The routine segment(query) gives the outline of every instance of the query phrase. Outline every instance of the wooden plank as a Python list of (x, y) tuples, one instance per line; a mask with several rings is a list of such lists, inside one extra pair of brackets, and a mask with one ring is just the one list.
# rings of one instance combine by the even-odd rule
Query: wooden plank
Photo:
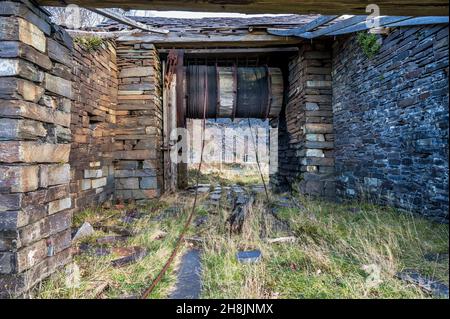
[[(365, 21), (358, 24), (338, 30), (339, 31), (330, 32), (325, 35), (329, 36), (340, 35), (355, 32), (366, 30), (370, 29), (367, 24), (366, 21)], [(389, 16), (383, 16), (379, 18), (379, 26), (381, 27), (391, 23), (402, 21), (408, 19), (412, 18), (408, 16), (397, 16), (393, 17)]]
[(432, 17), (418, 17), (414, 18), (385, 25), (387, 26), (385, 27), (393, 27), (410, 26), (420, 25), (441, 24), (448, 24), (449, 22), (449, 18), (448, 16), (444, 17), (440, 16), (436, 16)]
[(331, 32), (337, 31), (347, 27), (352, 26), (361, 22), (365, 21), (367, 17), (366, 15), (356, 15), (344, 20), (331, 25), (322, 29), (312, 32), (307, 32), (300, 35), (299, 34), (300, 37), (311, 38), (315, 38), (321, 36), (326, 35)]
[(135, 28), (146, 31), (156, 33), (165, 34), (169, 33), (169, 30), (159, 29), (154, 28), (150, 27), (147, 25), (136, 21), (132, 19), (125, 16), (119, 14), (115, 12), (110, 9), (104, 9), (90, 8), (89, 10), (118, 22), (132, 27)]
[[(296, 47), (276, 47), (272, 48), (231, 48), (209, 49), (186, 49), (184, 53), (190, 55), (213, 54), (236, 54), (259, 53), (263, 53), (294, 52), (298, 52), (300, 48)], [(168, 53), (171, 49), (163, 49), (158, 50), (159, 53)]]
[(298, 44), (302, 42), (302, 40), (296, 37), (281, 37), (273, 35), (261, 34), (229, 35), (184, 35), (176, 33), (170, 33), (166, 35), (151, 35), (151, 34), (119, 36), (116, 40), (120, 42), (139, 43), (143, 42), (156, 44), (163, 47), (167, 47), (171, 48), (175, 45), (182, 45), (187, 48), (206, 43), (218, 46), (223, 45), (236, 47), (237, 46), (263, 45), (278, 44)]
[[(47, 6), (64, 6), (65, 3), (70, 4), (76, 4), (83, 7), (108, 8), (120, 7), (126, 9), (167, 10), (201, 11), (218, 12), (264, 13), (294, 13), (303, 14), (318, 13), (326, 15), (359, 14), (365, 14), (365, 8), (369, 2), (366, 0), (349, 0), (341, 1), (319, 0), (244, 0), (240, 1), (236, 0), (211, 0), (207, 1), (191, 0), (130, 0), (126, 1), (112, 0), (67, 0), (63, 1), (59, 0), (36, 0), (39, 4)], [(376, 1), (383, 15), (408, 15), (415, 16), (432, 15), (441, 16), (448, 15), (448, 0), (424, 0), (420, 1), (412, 0), (391, 0), (387, 1)]]
[(337, 18), (339, 16), (333, 15), (324, 15), (326, 16), (321, 16), (317, 18), (309, 23), (299, 28), (295, 28), (286, 30), (280, 29), (268, 28), (267, 31), (270, 34), (282, 36), (290, 36), (298, 34), (301, 34), (305, 32), (311, 31), (318, 27), (323, 25)]

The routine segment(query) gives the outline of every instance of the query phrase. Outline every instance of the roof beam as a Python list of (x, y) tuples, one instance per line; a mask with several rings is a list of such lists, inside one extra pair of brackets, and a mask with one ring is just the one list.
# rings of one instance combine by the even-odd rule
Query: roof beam
[(283, 37), (265, 34), (224, 35), (209, 35), (197, 34), (199, 35), (172, 32), (166, 35), (139, 34), (119, 36), (116, 40), (120, 42), (141, 43), (152, 43), (157, 45), (160, 47), (166, 47), (171, 48), (175, 46), (182, 46), (186, 48), (198, 47), (206, 44), (210, 46), (245, 47), (253, 46), (252, 47), (276, 45), (293, 45), (301, 43), (302, 39), (295, 37)]
[(153, 28), (145, 24), (143, 24), (125, 16), (119, 14), (115, 12), (110, 9), (101, 9), (89, 8), (89, 10), (101, 15), (128, 26), (145, 31), (156, 33), (165, 34), (169, 33), (169, 30), (159, 29)]
[[(235, 0), (125, 0), (50, 0), (37, 0), (38, 4), (49, 6), (63, 6), (64, 3), (71, 4), (76, 4), (82, 7), (111, 8), (159, 10), (174, 10), (197, 11), (222, 12), (263, 13), (288, 13), (309, 14), (313, 13), (327, 15), (358, 14), (364, 14), (366, 6), (370, 2), (366, 0), (348, 0), (342, 1), (320, 0), (243, 0), (239, 1)], [(381, 14), (385, 15), (438, 16), (448, 15), (448, 9), (449, 5), (448, 0), (379, 0), (375, 3), (379, 5)]]
[[(358, 23), (360, 24), (353, 25), (336, 31), (330, 32), (324, 35), (331, 36), (340, 35), (355, 32), (366, 30), (370, 29), (371, 28), (365, 21), (363, 22)], [(388, 16), (389, 17), (379, 17), (378, 22), (378, 27), (381, 27), (386, 25), (392, 23), (405, 20), (412, 18), (407, 16), (396, 17), (392, 17)]]
[(335, 23), (329, 26), (310, 33), (304, 33), (301, 37), (313, 38), (321, 36), (326, 35), (331, 32), (333, 32), (347, 27), (352, 26), (361, 22), (366, 21), (367, 17), (366, 15), (356, 15), (342, 21), (338, 22)]
[[(197, 49), (185, 49), (184, 51), (186, 55), (194, 55), (217, 54), (248, 54), (271, 53), (281, 53), (298, 52), (300, 48), (296, 47), (269, 47), (265, 48), (221, 48), (205, 49), (201, 48)], [(165, 49), (163, 48), (157, 50), (161, 53), (169, 53), (170, 49)]]
[(420, 25), (441, 24), (448, 24), (449, 22), (449, 18), (448, 16), (442, 17), (444, 16), (437, 16), (433, 17), (418, 17), (393, 23), (388, 24), (385, 26), (390, 27), (394, 27), (409, 26)]
[(328, 16), (330, 15), (324, 15), (326, 16), (321, 16), (303, 26), (299, 28), (287, 29), (280, 29), (268, 28), (267, 31), (270, 34), (282, 36), (288, 36), (299, 35), (312, 30), (329, 22), (337, 18), (339, 16), (334, 15)]

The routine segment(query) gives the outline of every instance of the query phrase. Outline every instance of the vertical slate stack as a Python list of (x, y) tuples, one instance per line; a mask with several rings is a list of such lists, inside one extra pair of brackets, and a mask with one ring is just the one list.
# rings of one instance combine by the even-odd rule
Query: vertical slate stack
[(70, 113), (72, 100), (71, 63), (71, 40), (64, 31), (50, 24), (48, 17), (38, 8), (27, 2), (4, 1), (0, 7), (0, 297), (19, 295), (56, 269), (70, 260), (70, 232), (72, 203), (69, 192), (70, 170), (69, 160), (71, 136), (70, 131)]
[(115, 114), (117, 103), (117, 95), (118, 85), (115, 42), (109, 41), (94, 50), (86, 50), (80, 45), (74, 45), (73, 73), (74, 77), (73, 91), (75, 99), (72, 109), (72, 120), (71, 124), (72, 138), (70, 161), (72, 173), (71, 185), (71, 195), (74, 205), (74, 211), (78, 211), (90, 205), (96, 205), (110, 198), (114, 191), (114, 173), (113, 158), (114, 132), (116, 119)]
[(159, 196), (162, 188), (162, 154), (161, 150), (162, 142), (162, 96), (160, 63), (158, 54), (153, 44), (137, 43), (119, 43), (117, 47), (117, 53), (119, 73), (119, 80), (118, 103), (116, 114), (117, 118), (117, 127), (115, 131), (114, 157), (116, 161), (115, 170), (115, 194), (118, 199), (129, 200), (144, 200)]
[(448, 25), (417, 27), (395, 29), (384, 39), (379, 53), (371, 59), (367, 58), (357, 43), (355, 35), (338, 41), (334, 47), (333, 70), (333, 93), (334, 125), (336, 136), (335, 153), (336, 151), (337, 189), (339, 196), (352, 198), (367, 196), (380, 202), (416, 212), (436, 219), (448, 221), (448, 100)]
[(332, 118), (331, 93), (331, 47), (326, 43), (319, 43), (312, 45), (303, 45), (298, 55), (289, 62), (289, 83), (286, 109), (280, 115), (278, 122), (279, 146), (278, 173), (271, 176), (271, 180), (276, 188), (283, 188), (292, 183), (298, 182), (302, 193), (310, 195), (324, 196), (330, 198), (334, 198), (334, 156), (333, 152), (334, 140)]

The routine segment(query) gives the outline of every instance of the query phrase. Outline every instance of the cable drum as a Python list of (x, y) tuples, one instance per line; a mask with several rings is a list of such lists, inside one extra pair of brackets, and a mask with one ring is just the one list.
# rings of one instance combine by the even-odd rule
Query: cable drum
[[(261, 118), (261, 119), (277, 117), (282, 108), (283, 100), (283, 79), (281, 70), (278, 68), (260, 67), (231, 67), (196, 65), (191, 65), (187, 67), (187, 79), (188, 83), (187, 88), (187, 117), (197, 119), (203, 118), (203, 108), (205, 97), (207, 107), (206, 114), (206, 118)], [(206, 86), (207, 94), (203, 94)]]

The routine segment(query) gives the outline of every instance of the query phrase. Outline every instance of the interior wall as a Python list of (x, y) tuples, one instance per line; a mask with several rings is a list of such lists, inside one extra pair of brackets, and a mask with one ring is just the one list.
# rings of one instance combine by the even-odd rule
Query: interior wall
[(113, 155), (115, 162), (115, 195), (118, 200), (145, 200), (159, 196), (163, 187), (162, 173), (163, 163), (161, 148), (162, 144), (162, 104), (161, 65), (158, 53), (153, 44), (141, 43), (117, 43), (118, 77), (119, 81), (118, 92), (118, 102), (116, 114), (117, 125), (115, 131), (115, 139)]
[(73, 51), (73, 88), (74, 100), (71, 113), (71, 130), (72, 136), (71, 151), (69, 160), (71, 168), (71, 177), (70, 188), (74, 213), (88, 206), (97, 205), (112, 197), (114, 190), (114, 178), (113, 151), (115, 131), (118, 83), (115, 42), (106, 40), (100, 47), (93, 50), (86, 49), (81, 45), (75, 44)]
[(340, 38), (335, 42), (333, 58), (333, 99), (335, 142), (337, 185), (337, 191), (340, 198), (370, 197), (378, 202), (395, 206), (441, 220), (448, 220), (448, 108), (449, 104), (448, 87), (449, 58), (448, 53), (448, 24), (437, 26), (415, 27), (394, 29), (391, 33), (383, 38), (381, 50), (370, 60), (361, 49), (355, 36)]
[(0, 298), (20, 295), (56, 269), (70, 261), (72, 202), (69, 189), (70, 173), (69, 155), (71, 150), (70, 115), (73, 97), (71, 71), (71, 53), (72, 41), (65, 31), (50, 23), (49, 17), (37, 7), (28, 2), (2, 1), (0, 13)]

